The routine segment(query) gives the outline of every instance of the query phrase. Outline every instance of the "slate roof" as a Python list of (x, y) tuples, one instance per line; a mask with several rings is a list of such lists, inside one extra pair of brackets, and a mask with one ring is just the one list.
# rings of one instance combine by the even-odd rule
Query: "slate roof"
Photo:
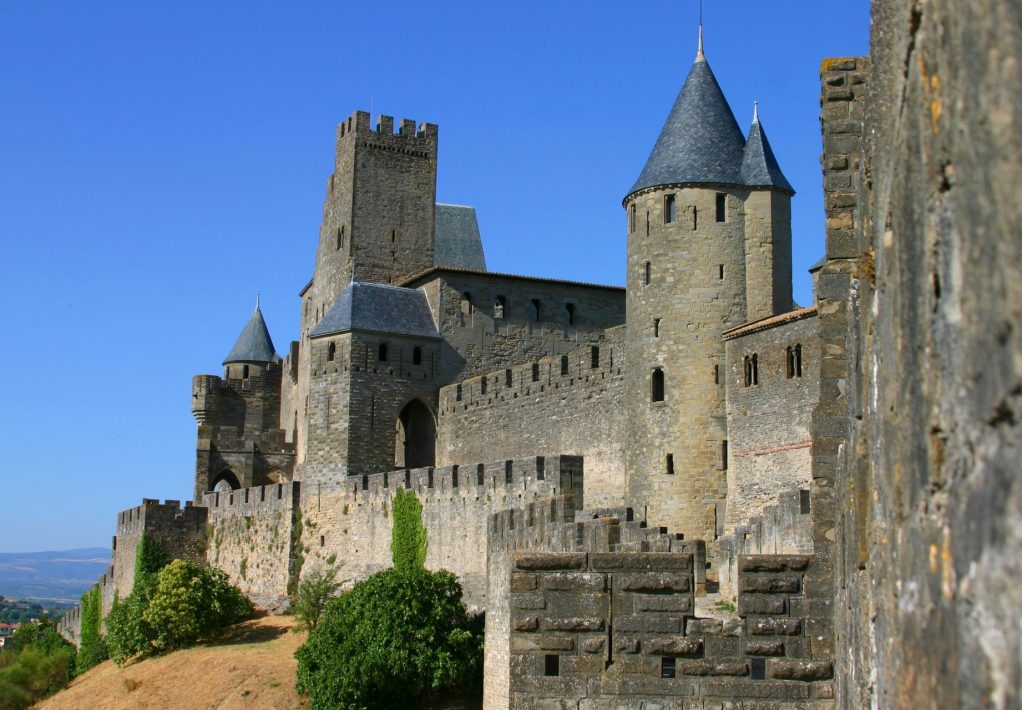
[(317, 337), (354, 330), (371, 331), (400, 335), (439, 338), (439, 334), (424, 293), (415, 289), (404, 288), (383, 284), (355, 281), (350, 283), (341, 295), (311, 332), (309, 337)]
[(262, 363), (275, 362), (281, 360), (276, 352), (258, 304), (238, 338), (223, 364), (241, 362)]
[(824, 255), (812, 265), (808, 269), (809, 273), (813, 273), (817, 271), (823, 267), (826, 263), (827, 259), (827, 255)]
[(434, 266), (448, 266), (485, 271), (486, 264), (475, 209), (470, 206), (454, 205), (437, 203), (435, 209), (435, 239)]
[(745, 138), (717, 81), (705, 58), (700, 55), (692, 67), (642, 172), (627, 195), (657, 185), (688, 184), (744, 185), (741, 171), (745, 142)]
[(772, 150), (764, 130), (759, 119), (757, 110), (745, 147), (741, 171), (742, 183), (748, 187), (769, 188), (776, 188), (794, 194), (793, 188), (783, 174)]

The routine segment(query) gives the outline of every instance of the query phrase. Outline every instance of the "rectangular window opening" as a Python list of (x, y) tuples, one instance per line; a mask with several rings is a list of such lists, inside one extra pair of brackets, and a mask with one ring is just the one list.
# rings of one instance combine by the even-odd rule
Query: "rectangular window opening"
[(674, 475), (675, 472), (674, 467), (674, 463), (673, 454), (669, 453), (666, 456), (666, 475)]
[(532, 381), (535, 382), (539, 381), (540, 377), (540, 367), (538, 363), (532, 363)]
[(664, 211), (664, 220), (665, 224), (669, 224), (675, 221), (676, 196), (673, 194), (665, 196)]
[(811, 511), (811, 503), (810, 490), (803, 489), (799, 491), (800, 514), (809, 514)]
[(541, 321), (541, 301), (538, 299), (531, 299), (531, 303), (533, 308), (532, 315), (534, 321)]
[(591, 368), (594, 369), (598, 368), (600, 363), (600, 348), (594, 345), (591, 349)]
[(651, 402), (658, 402), (664, 401), (665, 395), (665, 380), (664, 373), (662, 368), (655, 368), (652, 373), (651, 382)]
[(567, 303), (566, 308), (568, 319), (568, 325), (575, 325), (575, 303)]
[(544, 672), (544, 676), (551, 677), (559, 676), (559, 655), (555, 654), (545, 654)]
[(721, 264), (718, 267), (718, 278), (721, 280), (725, 279), (724, 278), (724, 266), (725, 265)]
[(505, 385), (507, 388), (511, 388), (513, 384), (513, 371), (510, 369), (505, 369)]
[(729, 456), (729, 450), (728, 452), (729, 445), (727, 440), (723, 440), (720, 447), (721, 453), (721, 468), (727, 471), (729, 462), (728, 460)]
[(660, 336), (660, 327), (661, 319), (657, 317), (654, 321), (654, 337), (659, 338)]
[(647, 260), (644, 264), (644, 272), (643, 276), (644, 284), (646, 285), (650, 284), (651, 278), (651, 262)]
[(661, 678), (676, 678), (676, 659), (673, 657), (661, 657)]
[(561, 376), (569, 374), (569, 360), (567, 355), (561, 355)]
[(716, 193), (716, 222), (721, 223), (726, 221), (726, 193)]

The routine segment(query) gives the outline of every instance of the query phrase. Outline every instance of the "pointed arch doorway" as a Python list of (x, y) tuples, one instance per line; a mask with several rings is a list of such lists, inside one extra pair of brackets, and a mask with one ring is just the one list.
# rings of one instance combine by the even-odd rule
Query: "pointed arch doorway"
[(421, 400), (413, 399), (401, 411), (396, 423), (395, 460), (395, 468), (417, 468), (435, 465), (436, 424), (431, 411)]

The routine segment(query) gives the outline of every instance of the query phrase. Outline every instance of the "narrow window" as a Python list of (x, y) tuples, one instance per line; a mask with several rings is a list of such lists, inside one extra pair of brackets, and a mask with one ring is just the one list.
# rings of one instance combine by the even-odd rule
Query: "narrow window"
[(629, 207), (629, 231), (634, 233), (636, 226), (636, 207), (634, 203)]
[(462, 386), (461, 384), (457, 384), (456, 389), (456, 401), (462, 401)]
[(250, 370), (249, 365), (245, 365), (243, 366), (242, 375), (243, 379), (248, 379), (250, 375)]
[(554, 677), (559, 676), (559, 655), (555, 654), (545, 654), (544, 675), (548, 677)]
[(512, 387), (513, 381), (513, 373), (511, 369), (505, 369), (505, 386), (509, 388)]
[(452, 488), (459, 488), (459, 473), (458, 466), (454, 465), (452, 468)]
[(655, 368), (652, 373), (651, 382), (651, 401), (656, 402), (664, 401), (665, 395), (665, 380), (664, 373), (662, 368)]
[(481, 379), (480, 386), (480, 390), (481, 394), (487, 394), (487, 386), (488, 380), (486, 376)]
[(751, 357), (751, 365), (752, 385), (758, 385), (758, 355), (754, 353)]
[(661, 678), (676, 678), (676, 659), (673, 657), (661, 657)]
[(751, 359), (749, 355), (745, 355), (743, 361), (744, 386), (747, 387), (751, 386), (752, 380)]
[(534, 321), (540, 321), (541, 317), (541, 301), (538, 299), (531, 299), (531, 303), (533, 308), (533, 313), (532, 313)]
[(336, 346), (334, 342), (330, 342), (328, 346), (327, 355), (327, 361), (334, 361), (335, 357), (336, 350)]
[(497, 295), (494, 307), (494, 319), (501, 319), (505, 318), (506, 302), (506, 298), (501, 295)]
[(561, 355), (561, 375), (567, 375), (569, 372), (569, 360), (567, 355)]
[(422, 361), (422, 352), (421, 347), (416, 346), (413, 350), (412, 359), (413, 365), (421, 365)]
[(794, 363), (794, 377), (802, 377), (803, 372), (802, 353), (802, 349), (800, 344), (796, 344), (793, 351)]
[(513, 477), (513, 460), (505, 460), (505, 483), (508, 484), (512, 483)]
[(799, 491), (800, 511), (801, 514), (809, 514), (811, 511), (811, 506), (810, 491), (805, 489)]
[(788, 346), (785, 351), (786, 369), (786, 378), (790, 379), (794, 377), (795, 368), (794, 359), (794, 351), (792, 347)]
[(591, 349), (591, 368), (595, 369), (599, 367), (600, 359), (600, 348), (594, 345)]
[(386, 343), (380, 343), (378, 350), (378, 361), (383, 362), (387, 361), (388, 355), (388, 347)]
[(714, 380), (715, 384), (720, 384), (720, 368), (719, 364), (714, 364)]
[(726, 221), (726, 193), (716, 193), (716, 222), (721, 223)]
[(648, 237), (650, 233), (650, 213), (647, 209), (646, 214), (646, 236)]
[(538, 363), (532, 363), (532, 381), (535, 382), (539, 381), (540, 375), (540, 367)]
[(673, 193), (669, 195), (665, 196), (664, 209), (664, 220), (665, 224), (669, 224), (675, 221), (675, 217), (676, 197)]
[(718, 267), (718, 278), (721, 280), (725, 279), (724, 278), (724, 266), (725, 265), (721, 264)]
[(724, 439), (721, 443), (720, 452), (721, 450), (721, 468), (724, 470), (728, 469), (728, 441)]
[(669, 453), (666, 456), (666, 471), (667, 475), (674, 475), (674, 463), (673, 454)]
[(651, 278), (651, 262), (647, 260), (644, 264), (644, 284), (650, 284)]
[(575, 303), (567, 303), (566, 308), (568, 319), (568, 325), (575, 325)]
[(392, 243), (396, 243), (396, 239), (397, 235), (396, 234), (396, 230), (392, 230), (391, 237), (391, 241)]
[(698, 208), (693, 205), (692, 212), (693, 219), (692, 222), (692, 229), (697, 231), (698, 227)]
[(484, 473), (485, 469), (484, 464), (477, 464), (476, 471), (476, 485), (481, 487), (484, 483)]
[(654, 321), (654, 337), (659, 338), (660, 336), (660, 327), (661, 319), (657, 317)]
[(326, 536), (322, 535), (320, 537), (320, 546), (323, 547), (325, 546), (325, 537)]
[(344, 230), (343, 226), (338, 228), (336, 236), (336, 250), (343, 248), (344, 242)]

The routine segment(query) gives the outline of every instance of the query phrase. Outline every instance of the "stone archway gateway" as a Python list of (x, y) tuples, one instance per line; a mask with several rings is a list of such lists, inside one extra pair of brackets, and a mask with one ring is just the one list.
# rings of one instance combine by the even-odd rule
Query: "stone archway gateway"
[(428, 407), (418, 399), (414, 399), (403, 408), (396, 422), (395, 468), (417, 468), (435, 465), (436, 425), (432, 414)]
[(231, 470), (225, 469), (218, 474), (214, 480), (210, 490), (218, 493), (229, 492), (240, 488), (241, 486), (237, 478)]

